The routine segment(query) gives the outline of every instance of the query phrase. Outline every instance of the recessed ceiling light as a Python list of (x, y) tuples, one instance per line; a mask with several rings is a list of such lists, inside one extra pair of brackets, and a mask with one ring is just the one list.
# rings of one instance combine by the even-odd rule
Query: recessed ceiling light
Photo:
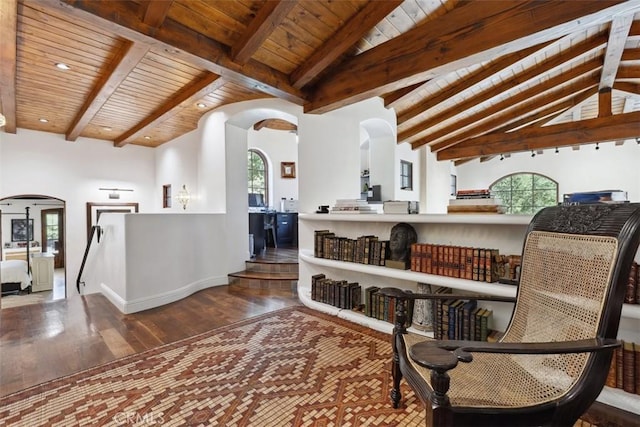
[(56, 63), (55, 65), (58, 69), (65, 70), (69, 70), (70, 68), (67, 64), (63, 63)]
[(44, 118), (40, 118), (39, 121), (43, 123), (48, 123), (48, 119)]
[(149, 136), (143, 136), (145, 137), (143, 138), (148, 140), (152, 138)]
[(203, 103), (199, 103), (198, 102), (197, 107), (201, 108), (205, 108), (206, 106), (207, 105)]
[(108, 131), (112, 131), (112, 128), (107, 126), (106, 126), (102, 128), (104, 129), (102, 130)]

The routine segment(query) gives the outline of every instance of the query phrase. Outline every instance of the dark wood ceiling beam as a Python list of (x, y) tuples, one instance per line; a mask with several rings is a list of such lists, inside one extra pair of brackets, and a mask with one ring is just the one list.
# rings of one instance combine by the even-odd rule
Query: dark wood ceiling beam
[(154, 28), (159, 28), (166, 18), (169, 10), (174, 1), (172, 0), (155, 1), (151, 0), (143, 0), (140, 4), (142, 18), (142, 22)]
[(240, 38), (231, 48), (231, 59), (240, 64), (245, 64), (268, 38), (272, 33), (282, 22), (296, 5), (298, 1), (290, 0), (267, 0), (260, 9)]
[(74, 18), (107, 31), (116, 33), (129, 40), (147, 44), (154, 48), (171, 53), (175, 57), (202, 68), (249, 89), (259, 91), (301, 105), (305, 103), (306, 99), (303, 93), (289, 84), (287, 75), (253, 60), (241, 65), (232, 61), (225, 46), (190, 29), (170, 19), (166, 19), (160, 28), (156, 29), (142, 22), (133, 8), (136, 4), (121, 0), (100, 1), (82, 0), (58, 0), (47, 3), (47, 7), (51, 7)]
[(344, 25), (339, 28), (333, 36), (318, 49), (300, 66), (291, 74), (291, 82), (292, 86), (299, 89), (311, 83), (314, 79), (361, 39), (377, 24), (401, 4), (403, 0), (388, 0), (383, 2), (377, 1), (369, 2)]
[(615, 13), (625, 12), (640, 7), (632, 2), (604, 1), (583, 1), (577, 2), (535, 1), (467, 2), (426, 25), (419, 26), (405, 33), (344, 62), (337, 71), (321, 81), (314, 94), (311, 103), (305, 105), (305, 113), (322, 113), (358, 101), (382, 94), (443, 74), (563, 36), (579, 28)]
[(640, 95), (640, 84), (633, 83), (629, 82), (615, 82), (614, 85), (613, 89), (614, 89), (634, 94)]
[(612, 115), (612, 92), (611, 88), (604, 88), (599, 90), (598, 97), (598, 117), (606, 117)]
[(1, 112), (5, 117), (6, 122), (3, 129), (7, 133), (15, 134), (17, 129), (16, 104), (16, 94), (15, 90), (16, 86), (17, 46), (17, 0), (0, 0), (0, 33), (2, 40), (0, 44), (0, 104)]
[(585, 79), (575, 84), (558, 91), (525, 102), (513, 109), (507, 110), (499, 114), (493, 116), (488, 120), (476, 127), (471, 128), (458, 135), (454, 135), (447, 139), (439, 142), (430, 147), (432, 151), (439, 151), (444, 150), (457, 144), (462, 144), (470, 138), (476, 137), (481, 134), (494, 131), (501, 127), (514, 121), (514, 118), (520, 118), (530, 116), (536, 111), (549, 105), (560, 102), (564, 99), (571, 97), (570, 102), (575, 105), (581, 102), (585, 99), (597, 93), (597, 87), (598, 79), (594, 76), (591, 78)]
[(560, 103), (551, 105), (548, 107), (536, 112), (532, 112), (521, 117), (517, 120), (511, 121), (504, 125), (491, 131), (490, 133), (504, 133), (521, 127), (534, 126), (540, 125), (566, 112), (569, 108), (573, 107), (574, 103), (571, 99)]
[[(444, 122), (494, 97), (509, 91), (560, 66), (568, 63), (605, 44), (607, 40), (606, 35), (602, 34), (593, 37), (573, 46), (560, 54), (553, 56), (531, 68), (524, 71), (518, 74), (512, 74), (510, 78), (502, 80), (501, 84), (478, 93), (474, 96), (470, 97), (459, 103), (452, 105), (435, 116), (431, 116), (426, 120), (414, 126), (410, 129), (427, 129)], [(404, 129), (401, 134), (405, 135)]]
[(214, 74), (206, 73), (206, 74), (182, 89), (172, 97), (170, 97), (168, 102), (163, 105), (131, 129), (119, 136), (114, 142), (115, 147), (121, 147), (143, 135), (146, 131), (176, 115), (182, 108), (186, 108), (210, 93), (214, 92), (227, 82), (225, 79)]
[[(530, 87), (512, 96), (494, 104), (476, 113), (472, 114), (421, 138), (421, 144), (431, 143), (466, 126), (473, 125), (492, 115), (525, 101), (529, 100), (546, 92), (554, 90), (570, 81), (586, 74), (591, 73), (600, 68), (602, 64), (600, 59), (597, 58), (580, 65), (565, 73), (561, 74)], [(417, 127), (404, 131), (398, 133), (398, 141), (404, 141), (423, 132), (426, 129)], [(412, 146), (415, 146), (416, 142), (412, 140)]]
[(621, 65), (618, 69), (616, 77), (618, 79), (635, 79), (640, 78), (640, 65)]
[(73, 120), (71, 125), (66, 133), (66, 140), (71, 141), (75, 141), (81, 133), (130, 73), (144, 57), (149, 50), (149, 46), (138, 43), (134, 43), (125, 41), (123, 46), (106, 70), (102, 74), (101, 79), (97, 82), (78, 113)]
[(622, 54), (621, 61), (635, 61), (640, 60), (640, 48), (636, 48), (634, 49), (625, 49)]
[(604, 65), (602, 71), (601, 80), (599, 86), (600, 90), (607, 88), (610, 89), (613, 85), (625, 45), (633, 19), (634, 14), (629, 14), (614, 18), (610, 25), (609, 36), (604, 58)]
[(401, 89), (396, 90), (383, 96), (382, 97), (386, 108), (393, 108), (399, 103), (407, 99), (415, 93), (421, 89), (427, 86), (430, 81), (425, 82), (420, 82)]
[(547, 42), (540, 45), (533, 46), (504, 56), (491, 61), (487, 66), (480, 68), (461, 79), (457, 79), (456, 83), (441, 90), (437, 93), (412, 106), (407, 110), (400, 113), (397, 120), (400, 125), (435, 106), (468, 89), (482, 81), (511, 66), (523, 59), (548, 46), (551, 43)]
[(490, 135), (474, 138), (466, 141), (464, 146), (456, 146), (437, 154), (437, 160), (449, 160), (492, 155), (507, 152), (517, 152), (604, 142), (622, 139), (630, 139), (640, 136), (640, 111), (631, 113), (615, 115), (610, 117), (598, 118), (528, 129), (499, 135)]
[(588, 90), (598, 84), (597, 76), (593, 75), (571, 85), (523, 102), (511, 108), (492, 115), (490, 119), (485, 121), (462, 132), (435, 143), (430, 146), (431, 151), (437, 152), (459, 144), (464, 144), (464, 141), (482, 134), (493, 131), (517, 118), (530, 115), (532, 111), (536, 111), (541, 108), (545, 108), (548, 105), (559, 102), (569, 97), (576, 98), (575, 93), (579, 93), (578, 97), (584, 97), (591, 96), (592, 92)]

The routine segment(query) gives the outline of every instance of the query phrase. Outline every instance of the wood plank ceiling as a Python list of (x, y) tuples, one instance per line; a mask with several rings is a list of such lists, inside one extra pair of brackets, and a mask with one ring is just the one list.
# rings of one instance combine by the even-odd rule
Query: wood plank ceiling
[[(14, 134), (19, 127), (62, 134), (71, 142), (81, 136), (112, 141), (116, 147), (128, 144), (156, 147), (196, 128), (201, 115), (224, 104), (275, 96), (303, 106), (305, 112), (319, 114), (374, 96), (382, 97), (386, 106), (397, 111), (399, 143), (408, 143), (415, 149), (428, 146), (440, 160), (468, 161), (521, 151), (609, 142), (618, 144), (640, 136), (640, 0), (555, 1), (355, 0), (233, 0), (0, 0), (0, 108), (7, 121), (2, 131)], [(296, 128), (276, 121), (258, 122), (254, 128), (271, 127), (289, 131)], [(68, 70), (56, 69), (56, 64), (67, 64)]]

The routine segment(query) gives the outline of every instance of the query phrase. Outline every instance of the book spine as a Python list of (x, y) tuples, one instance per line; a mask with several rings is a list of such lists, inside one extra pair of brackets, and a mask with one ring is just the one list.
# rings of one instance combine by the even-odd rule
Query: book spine
[(608, 373), (606, 380), (605, 385), (612, 388), (616, 388), (617, 384), (617, 374), (616, 365), (617, 367), (616, 360), (616, 353), (618, 349), (616, 349), (618, 348), (614, 349), (612, 358)]
[(635, 384), (635, 359), (634, 348), (633, 343), (624, 341), (622, 350), (623, 354), (623, 390), (629, 393), (636, 393)]
[(616, 351), (616, 388), (623, 389), (624, 380), (623, 373), (623, 349), (621, 348), (617, 348)]

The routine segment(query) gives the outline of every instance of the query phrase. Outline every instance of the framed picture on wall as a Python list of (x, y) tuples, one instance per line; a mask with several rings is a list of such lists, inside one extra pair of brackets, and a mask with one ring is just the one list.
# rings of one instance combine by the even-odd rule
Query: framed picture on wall
[(109, 212), (132, 213), (138, 213), (138, 203), (101, 203), (87, 202), (87, 236), (90, 236), (92, 226), (97, 225), (101, 214)]
[(296, 177), (295, 168), (295, 162), (281, 162), (281, 177), (284, 178), (294, 178)]
[[(11, 240), (14, 242), (23, 242), (27, 240), (27, 219), (11, 219), (11, 236), (12, 236)], [(34, 220), (29, 218), (29, 239), (30, 241), (34, 240)]]

